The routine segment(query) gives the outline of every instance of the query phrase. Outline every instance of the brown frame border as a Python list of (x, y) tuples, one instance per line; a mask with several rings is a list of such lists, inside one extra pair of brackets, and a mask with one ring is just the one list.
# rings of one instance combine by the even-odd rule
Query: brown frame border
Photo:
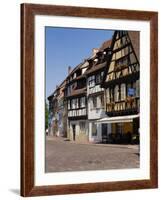
[[(157, 131), (158, 121), (157, 117), (158, 115), (158, 59), (158, 12), (139, 11), (95, 8), (50, 5), (28, 4), (21, 4), (21, 195), (27, 197), (27, 196), (50, 195), (82, 193), (97, 192), (112, 191), (133, 189), (156, 188), (158, 187), (158, 149), (157, 145), (158, 137)], [(150, 82), (150, 93), (151, 97), (150, 104), (150, 180), (119, 181), (115, 182), (109, 182), (77, 184), (58, 185), (46, 186), (34, 186), (34, 15), (47, 15), (70, 16), (80, 17), (99, 18), (124, 19), (135, 20), (143, 20), (150, 21), (150, 69), (151, 73)]]

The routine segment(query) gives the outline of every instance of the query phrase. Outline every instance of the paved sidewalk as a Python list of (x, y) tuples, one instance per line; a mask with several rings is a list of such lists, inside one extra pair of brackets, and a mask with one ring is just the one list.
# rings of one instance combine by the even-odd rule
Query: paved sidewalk
[(99, 143), (92, 143), (88, 142), (86, 143), (85, 141), (85, 143), (73, 141), (70, 141), (69, 139), (62, 137), (47, 136), (46, 139), (50, 141), (50, 140), (63, 142), (67, 142), (75, 144), (86, 145), (92, 145), (106, 147), (121, 148), (127, 148), (134, 149), (138, 150), (139, 149), (139, 145), (131, 144), (115, 144)]
[(71, 141), (69, 141), (65, 138), (53, 137), (46, 137), (46, 172), (52, 172), (71, 171), (94, 170), (115, 169), (119, 169), (138, 168), (139, 164), (138, 145), (125, 145), (103, 144), (94, 144), (90, 143), (86, 144), (82, 144)]

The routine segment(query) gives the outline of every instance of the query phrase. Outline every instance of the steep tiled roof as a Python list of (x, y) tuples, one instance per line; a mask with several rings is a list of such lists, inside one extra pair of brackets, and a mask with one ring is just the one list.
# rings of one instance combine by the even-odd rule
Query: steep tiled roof
[(104, 62), (99, 64), (93, 65), (90, 69), (85, 72), (85, 74), (89, 74), (99, 70), (105, 67), (106, 67), (107, 62), (106, 61)]
[(100, 48), (99, 51), (103, 51), (111, 46), (111, 41), (113, 40), (108, 40), (104, 42), (103, 43)]
[[(89, 67), (85, 73), (85, 74), (89, 74), (99, 70), (105, 67), (106, 67), (107, 62), (103, 62), (99, 64), (93, 64), (93, 66)], [(94, 56), (96, 57), (89, 59), (92, 60), (96, 58), (102, 56), (98, 54), (102, 54), (102, 53), (105, 49), (110, 48), (112, 40), (110, 40), (112, 39), (108, 40), (102, 43), (101, 48), (100, 46), (98, 53)]]
[(138, 59), (139, 62), (140, 60), (139, 61), (140, 57), (140, 32), (138, 31), (128, 31), (128, 34), (130, 38), (135, 52)]

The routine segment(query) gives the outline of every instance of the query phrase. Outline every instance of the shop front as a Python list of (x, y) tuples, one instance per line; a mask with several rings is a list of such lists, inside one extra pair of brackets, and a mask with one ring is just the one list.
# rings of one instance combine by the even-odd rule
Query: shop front
[[(127, 116), (109, 117), (107, 117), (96, 121), (98, 122), (95, 123), (103, 125), (102, 126), (102, 141), (106, 143), (110, 143), (115, 144), (113, 143), (120, 144), (138, 144), (139, 142), (139, 115), (129, 115)], [(111, 127), (110, 129), (112, 131), (107, 131), (108, 124)]]

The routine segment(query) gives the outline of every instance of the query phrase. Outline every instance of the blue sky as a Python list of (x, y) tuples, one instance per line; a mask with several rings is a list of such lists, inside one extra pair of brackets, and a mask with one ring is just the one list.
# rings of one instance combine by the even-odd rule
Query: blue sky
[(73, 68), (83, 61), (85, 59), (91, 56), (92, 50), (93, 48), (97, 48), (100, 47), (103, 42), (107, 40), (112, 38), (113, 31), (105, 30), (88, 29), (70, 28), (62, 28), (50, 27), (46, 27), (45, 31), (45, 40), (46, 68), (46, 98), (55, 90), (56, 86), (57, 85), (58, 85), (64, 80), (67, 75), (68, 71), (68, 66), (71, 66)]

